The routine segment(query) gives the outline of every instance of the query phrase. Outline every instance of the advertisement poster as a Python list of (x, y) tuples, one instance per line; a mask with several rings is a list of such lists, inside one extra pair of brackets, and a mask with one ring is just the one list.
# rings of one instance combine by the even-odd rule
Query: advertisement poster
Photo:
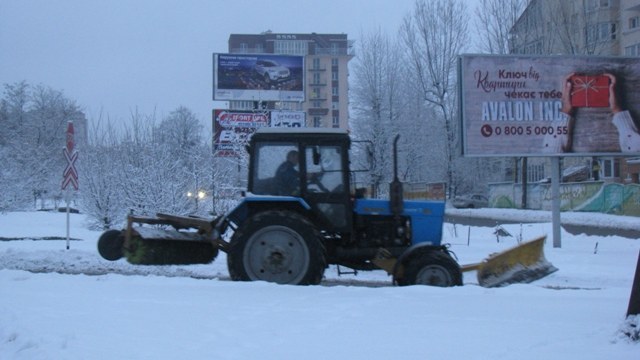
[(618, 155), (640, 155), (640, 58), (569, 56), (534, 56), (462, 55), (460, 59), (460, 65), (463, 153), (467, 156), (583, 156), (613, 154)]
[(213, 100), (230, 101), (304, 101), (304, 57), (300, 56), (265, 54), (213, 54)]
[(271, 127), (306, 127), (306, 113), (302, 111), (292, 111), (278, 110), (274, 110), (270, 112), (270, 121)]
[(237, 156), (236, 150), (243, 148), (248, 142), (250, 136), (260, 127), (269, 126), (269, 117), (268, 113), (258, 113), (227, 110), (218, 110), (213, 110), (214, 150), (216, 156), (227, 157)]

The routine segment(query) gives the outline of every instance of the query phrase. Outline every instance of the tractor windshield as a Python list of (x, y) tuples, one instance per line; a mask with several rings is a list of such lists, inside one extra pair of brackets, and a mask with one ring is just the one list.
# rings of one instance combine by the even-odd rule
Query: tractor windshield
[(310, 192), (342, 192), (346, 189), (343, 183), (342, 168), (343, 168), (342, 161), (341, 146), (313, 146), (306, 148), (306, 159), (307, 187)]
[(275, 195), (298, 196), (300, 191), (299, 168), (298, 162), (299, 162), (297, 147), (296, 143), (262, 143), (257, 145), (253, 167), (253, 187), (250, 191), (255, 194), (266, 195)]

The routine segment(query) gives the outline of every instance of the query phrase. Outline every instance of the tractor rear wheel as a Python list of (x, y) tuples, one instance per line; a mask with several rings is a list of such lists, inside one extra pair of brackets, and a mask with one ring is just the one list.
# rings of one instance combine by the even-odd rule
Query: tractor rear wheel
[(398, 279), (398, 284), (402, 286), (409, 285), (425, 285), (446, 287), (462, 285), (462, 273), (460, 268), (456, 261), (451, 256), (445, 252), (437, 250), (419, 252), (408, 259), (404, 265), (404, 273), (401, 279)]
[(119, 259), (123, 257), (123, 249), (124, 237), (122, 231), (118, 230), (108, 230), (101, 235), (99, 239), (97, 244), (99, 253), (103, 258), (107, 260), (114, 261)]
[(289, 211), (266, 211), (253, 216), (237, 229), (233, 236), (227, 256), (228, 268), (232, 279), (244, 281), (265, 281), (283, 284), (292, 284), (301, 285), (318, 284), (322, 279), (326, 265), (324, 249), (320, 240), (320, 234), (309, 220), (297, 213)]

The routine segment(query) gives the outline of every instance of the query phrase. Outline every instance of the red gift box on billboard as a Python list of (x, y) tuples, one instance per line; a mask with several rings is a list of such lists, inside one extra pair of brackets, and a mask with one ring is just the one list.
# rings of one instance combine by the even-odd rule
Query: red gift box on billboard
[(572, 84), (571, 101), (571, 105), (574, 107), (609, 107), (609, 77), (603, 75), (595, 76), (583, 76), (575, 75), (570, 78)]

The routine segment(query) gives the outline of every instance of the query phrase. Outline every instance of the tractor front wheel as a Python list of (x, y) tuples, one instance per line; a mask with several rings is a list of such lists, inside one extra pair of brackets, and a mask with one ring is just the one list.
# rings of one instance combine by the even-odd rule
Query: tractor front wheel
[(108, 230), (103, 233), (100, 237), (97, 244), (99, 253), (103, 258), (107, 260), (114, 261), (119, 259), (123, 257), (123, 249), (124, 237), (122, 231), (118, 230)]
[(437, 250), (424, 251), (414, 255), (409, 258), (404, 265), (403, 277), (397, 279), (397, 283), (402, 286), (411, 285), (425, 285), (446, 287), (462, 285), (462, 273), (460, 267), (454, 259), (450, 255), (445, 252)]
[(309, 220), (297, 213), (289, 211), (267, 211), (253, 216), (237, 229), (232, 238), (227, 257), (229, 272), (232, 279), (244, 281), (265, 281), (286, 284), (305, 285), (321, 283), (326, 265), (324, 249), (320, 240), (320, 234)]

